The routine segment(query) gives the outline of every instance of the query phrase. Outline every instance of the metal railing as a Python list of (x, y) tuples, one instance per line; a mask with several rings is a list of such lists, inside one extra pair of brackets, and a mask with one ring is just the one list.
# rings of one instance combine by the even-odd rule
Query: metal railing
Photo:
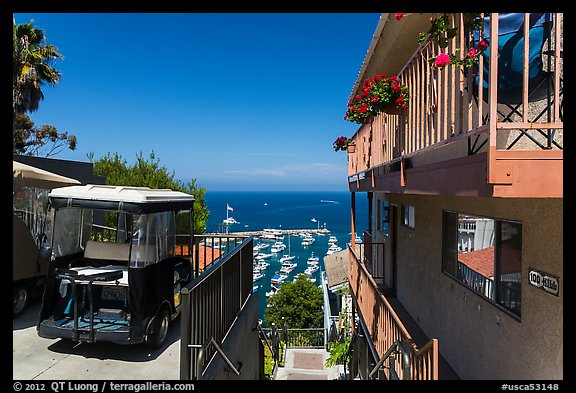
[(273, 323), (271, 328), (263, 328), (259, 320), (258, 327), (259, 335), (260, 339), (268, 348), (272, 356), (273, 363), (273, 367), (271, 371), (271, 376), (274, 376), (279, 366), (280, 362), (281, 347), (283, 346), (282, 341), (280, 337), (279, 331)]
[(211, 263), (210, 268), (206, 269), (189, 284), (181, 290), (182, 301), (181, 332), (180, 379), (201, 379), (202, 375), (197, 370), (204, 370), (217, 349), (214, 345), (202, 347), (210, 338), (219, 346), (234, 322), (238, 314), (243, 308), (252, 292), (253, 239), (250, 237), (243, 240), (238, 246)]
[[(410, 371), (410, 379), (422, 379), (427, 380), (438, 379), (438, 344), (436, 339), (432, 339), (425, 345), (419, 349), (387, 300), (380, 292), (376, 283), (369, 273), (366, 267), (353, 249), (349, 246), (349, 283), (359, 316), (369, 336), (366, 341), (373, 346), (373, 353), (378, 362), (396, 342), (409, 343)], [(405, 379), (401, 363), (396, 363), (395, 372), (401, 379)], [(390, 378), (389, 373), (385, 377)]]
[(242, 367), (242, 363), (240, 362), (235, 366), (214, 339), (213, 337), (209, 337), (203, 345), (189, 344), (188, 347), (191, 348), (199, 348), (198, 355), (196, 365), (196, 370), (195, 374), (198, 378), (196, 379), (202, 379), (203, 370), (203, 366), (206, 360), (206, 354), (209, 347), (213, 346), (215, 351), (222, 357), (228, 366), (226, 371), (233, 371), (236, 375), (240, 375), (240, 371)]
[(189, 246), (190, 240), (190, 235), (176, 235), (176, 245), (175, 254), (181, 256), (187, 257), (191, 259), (193, 268), (195, 273), (195, 277), (213, 265), (236, 248), (246, 240), (249, 236), (223, 235), (194, 235), (192, 251)]

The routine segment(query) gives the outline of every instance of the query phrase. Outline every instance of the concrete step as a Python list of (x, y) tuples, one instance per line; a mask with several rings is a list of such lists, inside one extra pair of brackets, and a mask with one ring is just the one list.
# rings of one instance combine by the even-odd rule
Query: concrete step
[(274, 380), (331, 380), (344, 379), (344, 373), (343, 366), (325, 367), (325, 363), (330, 354), (324, 349), (300, 349), (288, 348), (286, 352), (285, 364), (284, 367), (279, 367)]

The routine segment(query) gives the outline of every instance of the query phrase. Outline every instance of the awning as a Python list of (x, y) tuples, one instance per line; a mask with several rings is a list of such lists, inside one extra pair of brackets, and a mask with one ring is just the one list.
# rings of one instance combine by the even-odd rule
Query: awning
[(38, 168), (15, 161), (13, 161), (13, 187), (32, 187), (44, 189), (50, 189), (67, 185), (77, 184), (81, 184), (81, 182), (75, 179), (63, 176)]

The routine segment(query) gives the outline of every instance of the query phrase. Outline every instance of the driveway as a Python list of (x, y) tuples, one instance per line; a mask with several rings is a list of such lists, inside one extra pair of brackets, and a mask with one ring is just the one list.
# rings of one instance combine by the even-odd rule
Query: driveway
[(180, 332), (180, 318), (176, 319), (171, 326), (166, 344), (160, 349), (152, 350), (141, 345), (121, 345), (109, 343), (78, 344), (66, 339), (45, 339), (38, 336), (36, 326), (40, 309), (40, 299), (35, 299), (23, 314), (13, 320), (13, 380), (175, 380), (179, 380)]

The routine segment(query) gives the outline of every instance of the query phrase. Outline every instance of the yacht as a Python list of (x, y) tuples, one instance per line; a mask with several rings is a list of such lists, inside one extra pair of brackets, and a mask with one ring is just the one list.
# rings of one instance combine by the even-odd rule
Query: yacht
[(273, 285), (271, 285), (271, 290), (265, 293), (266, 297), (269, 297), (278, 292), (279, 289)]
[(307, 262), (307, 264), (318, 264), (319, 262), (319, 257), (315, 256), (313, 251), (311, 255), (308, 259)]
[(301, 246), (308, 246), (314, 243), (315, 239), (311, 236), (307, 236), (305, 237), (304, 237), (301, 244), (303, 245)]
[(329, 238), (328, 243), (330, 244), (334, 244), (338, 242), (338, 240), (335, 236), (331, 235)]
[(327, 252), (327, 255), (330, 255), (336, 252), (338, 252), (342, 250), (343, 249), (335, 244), (332, 244), (329, 248)]
[(293, 281), (295, 281), (301, 276), (302, 276), (306, 277), (309, 281), (314, 283), (316, 282), (316, 278), (308, 277), (308, 275), (303, 273), (299, 273), (294, 277)]
[(296, 263), (292, 263), (286, 262), (284, 263), (283, 263), (282, 267), (280, 270), (281, 273), (285, 273), (288, 274), (292, 272), (297, 265)]
[(283, 242), (277, 241), (272, 246), (270, 250), (273, 253), (277, 253), (281, 252), (285, 250), (286, 246)]
[(309, 275), (311, 275), (319, 269), (318, 265), (310, 265), (304, 272), (304, 274)]
[(280, 258), (280, 262), (282, 263), (291, 261), (295, 259), (297, 257), (295, 256), (291, 256), (287, 254), (285, 254)]
[(258, 280), (262, 278), (263, 276), (263, 274), (259, 272), (255, 272), (257, 273), (253, 274), (253, 282)]
[(266, 259), (271, 257), (273, 255), (271, 254), (261, 253), (263, 254), (260, 254), (255, 257), (254, 258), (258, 260)]
[(271, 281), (272, 284), (282, 284), (288, 276), (287, 274), (276, 273), (272, 278)]

